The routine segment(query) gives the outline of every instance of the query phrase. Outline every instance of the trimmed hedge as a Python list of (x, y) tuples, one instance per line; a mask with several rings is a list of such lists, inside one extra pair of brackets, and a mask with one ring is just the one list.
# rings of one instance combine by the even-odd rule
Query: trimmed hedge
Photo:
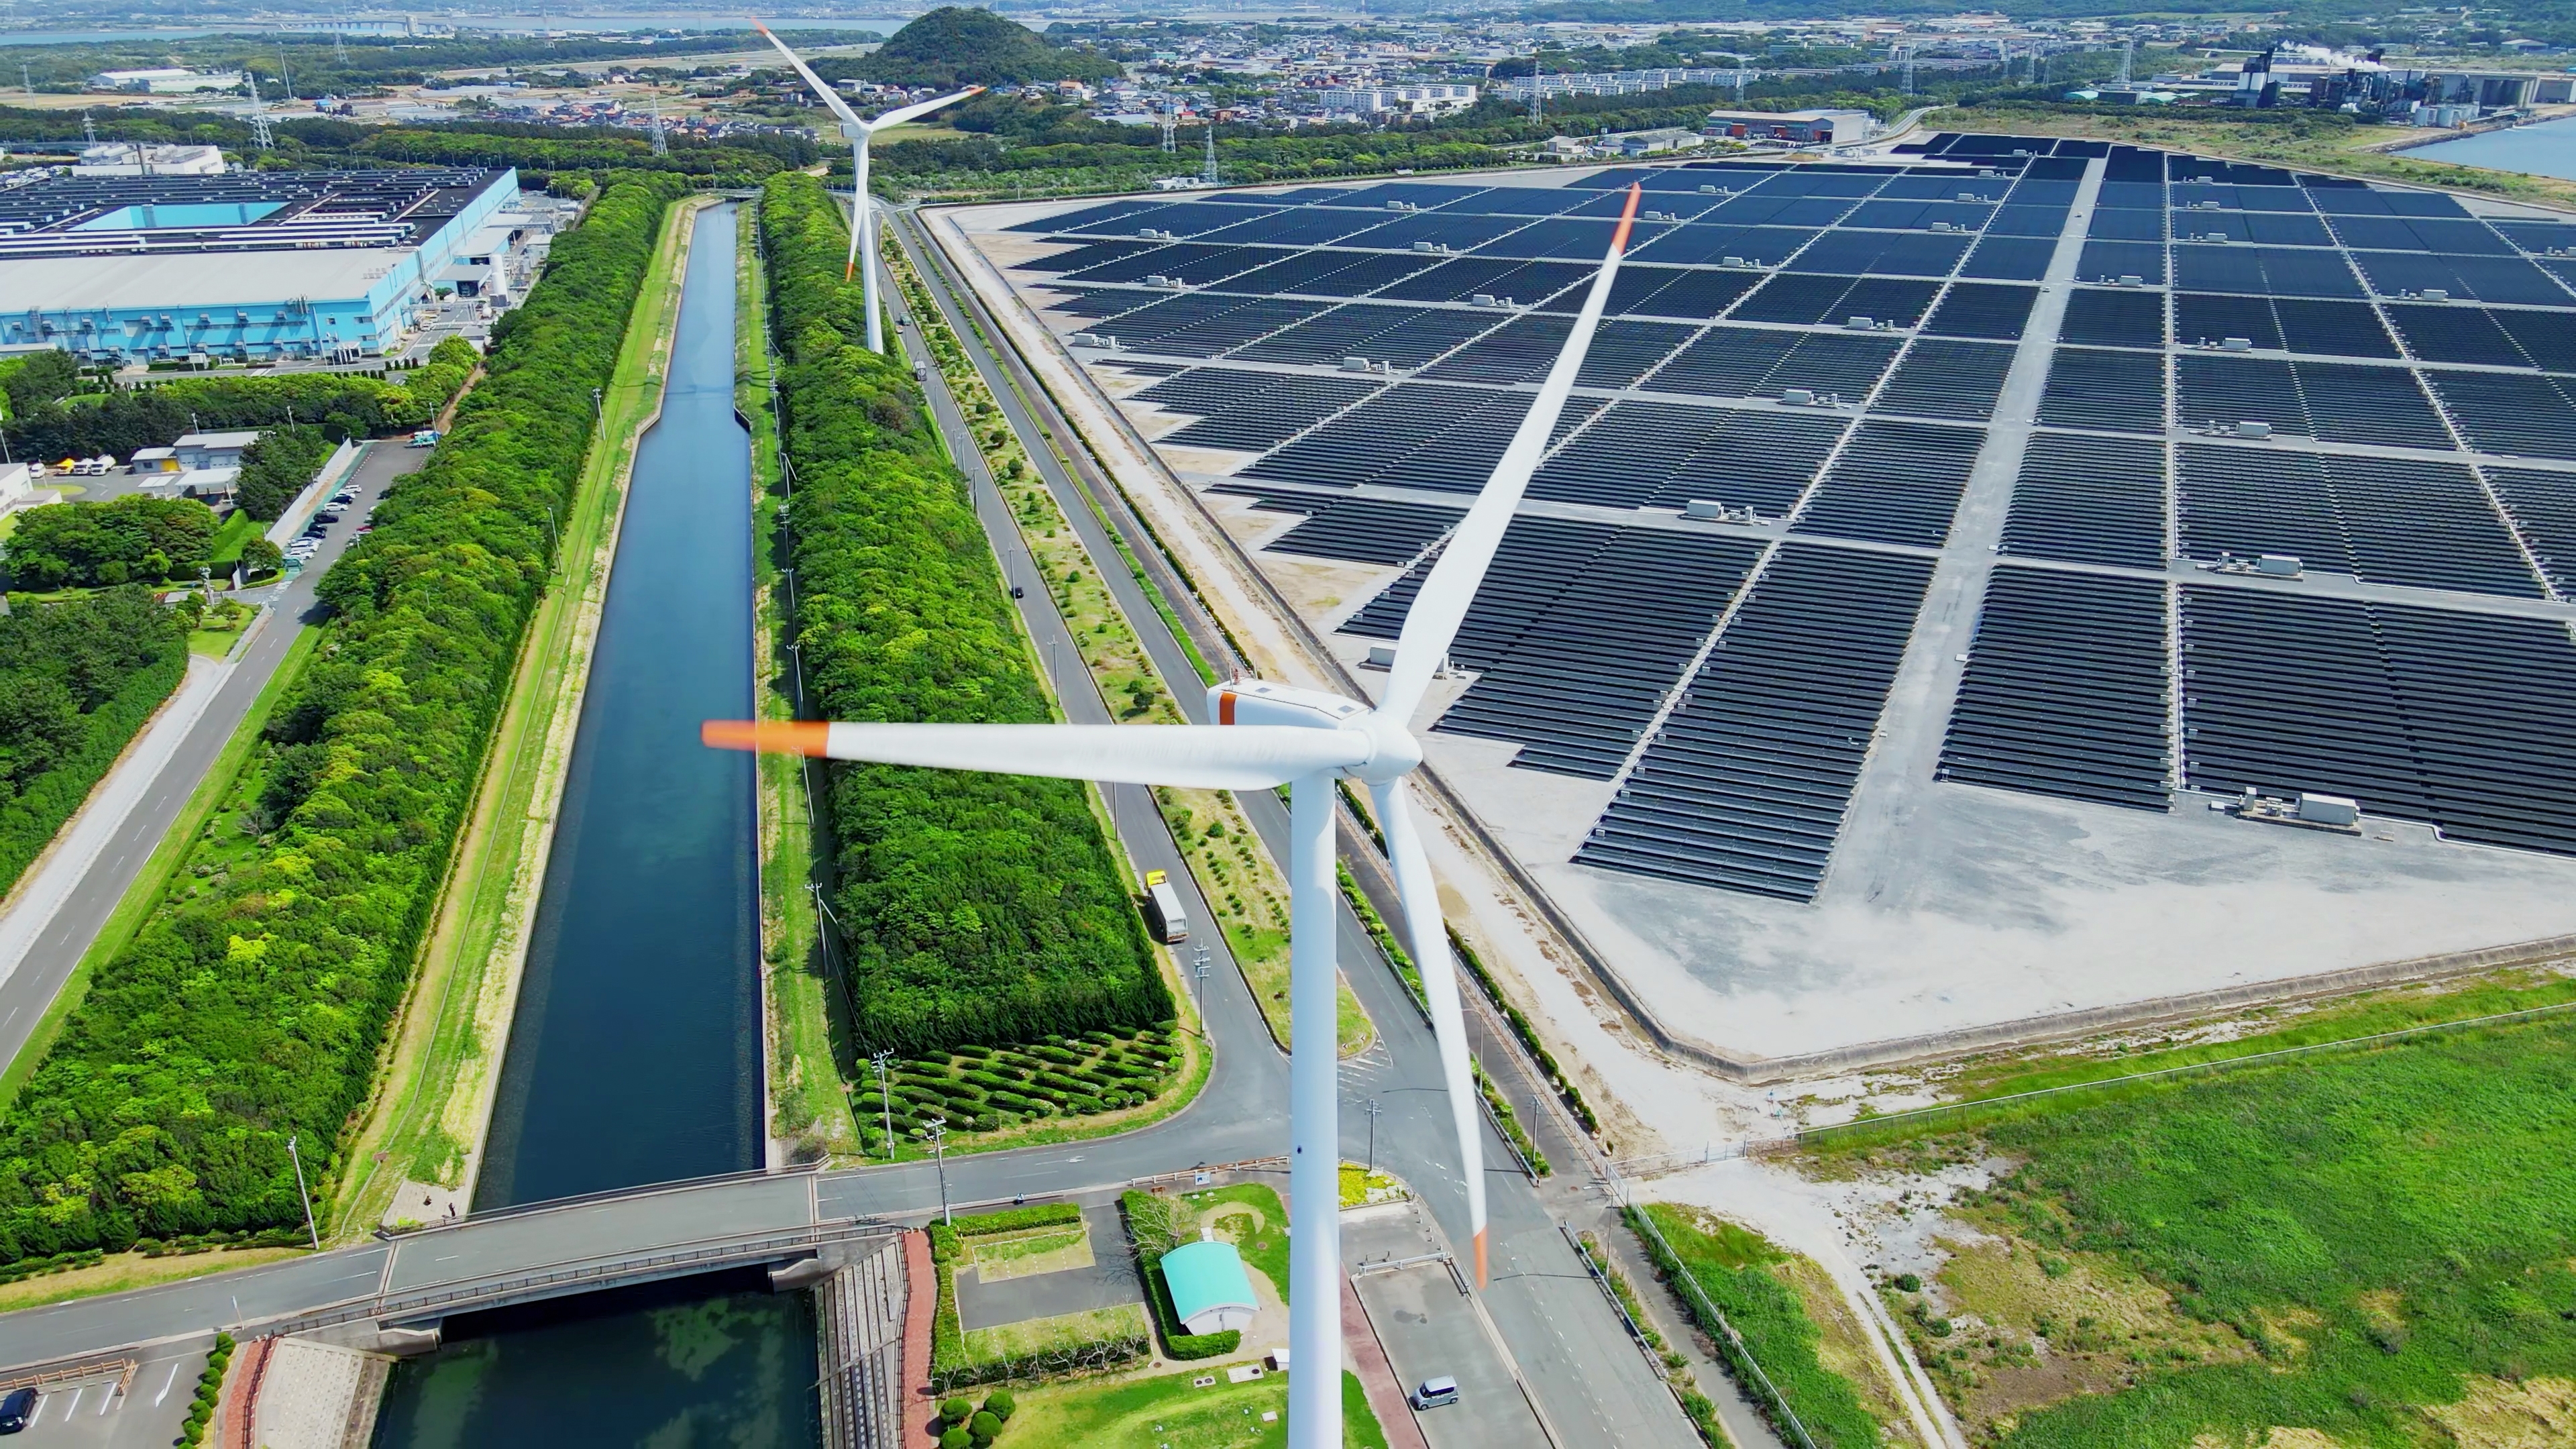
[[(819, 179), (795, 172), (765, 182), (761, 207), (774, 314), (782, 321), (782, 431), (797, 477), (788, 517), (798, 584), (796, 629), (809, 687), (822, 717), (863, 721), (1045, 721), (1051, 716), (962, 475), (941, 456), (907, 367), (866, 350), (860, 287), (843, 279), (847, 229)], [(835, 763), (829, 796), (856, 1042), (906, 1056), (1100, 1029), (1126, 1031), (1171, 1020), (1175, 1009), (1124, 882), (1079, 782)]]
[(87, 797), (137, 731), (184, 677), (187, 655), (185, 618), (157, 604), (141, 589), (131, 587), (51, 606), (23, 606), (0, 620), (0, 896), (6, 893)]
[(164, 445), (192, 429), (238, 429), (317, 424), (330, 439), (374, 436), (424, 425), (453, 398), (472, 368), (470, 344), (449, 338), (420, 367), (384, 375), (317, 371), (262, 377), (191, 373), (112, 393), (79, 393), (33, 407), (11, 429), (13, 444), (22, 455), (49, 459), (110, 453), (122, 458), (137, 448)]
[(1043, 1227), (1076, 1225), (1082, 1222), (1081, 1208), (1072, 1202), (1034, 1205), (955, 1219), (954, 1226), (957, 1237), (964, 1238), (996, 1235)]
[(676, 181), (633, 176), (607, 188), (580, 227), (557, 240), (544, 281), (496, 328), (487, 381), (462, 404), (451, 439), (375, 510), (376, 531), (327, 574), (319, 592), (336, 613), (310, 666), (270, 717), (260, 769), (263, 813), (279, 823), (250, 860), (221, 859), (148, 919), (127, 948), (109, 961), (0, 1125), (0, 1262), (96, 1245), (118, 1251), (141, 1239), (301, 1224), (304, 1211), (284, 1142), (297, 1132), (312, 1181), (334, 1180), (343, 1138), (362, 1108), (379, 1043), (400, 999), (526, 625), (551, 567), (546, 510), (567, 508), (591, 437), (590, 389), (607, 383)]

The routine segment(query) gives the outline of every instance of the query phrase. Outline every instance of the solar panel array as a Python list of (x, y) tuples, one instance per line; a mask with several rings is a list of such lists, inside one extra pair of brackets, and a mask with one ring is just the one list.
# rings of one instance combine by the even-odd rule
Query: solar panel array
[[(2288, 645), (2227, 624), (2239, 607), (2338, 639), (2351, 627), (2225, 575), (2197, 574), (2174, 608), (2173, 560), (2215, 565), (2273, 552), (2435, 605), (2445, 592), (2547, 609), (2576, 600), (2576, 257), (2576, 226), (2480, 218), (2448, 197), (2093, 141), (1942, 134), (1870, 165), (1732, 161), (1611, 169), (1559, 185), (1422, 182), (1108, 203), (1018, 226), (1057, 248), (1020, 265), (1093, 364), (1158, 377), (1135, 401), (1192, 420), (1157, 443), (1254, 455), (1216, 486), (1300, 522), (1264, 535), (1263, 551), (1394, 569), (1340, 632), (1391, 640), (1465, 499), (1482, 485), (1571, 325), (1627, 183), (1647, 193), (1603, 326), (1455, 654), (1478, 678), (1434, 728), (1517, 744), (1516, 767), (1621, 783), (1576, 860), (1596, 867), (1799, 901), (1814, 897), (1928, 585), (2018, 359), (2046, 368), (2035, 424), (2019, 454), (1937, 771), (1944, 780), (2121, 808), (2164, 810), (2170, 786), (2336, 788), (2471, 839), (2576, 850), (2545, 815), (2422, 763), (2407, 795), (2363, 759), (2338, 775), (2327, 697), (2261, 719), (2259, 678)], [(2550, 701), (2565, 624), (2374, 600), (2356, 604), (2381, 672), (2327, 661), (2387, 740), (2527, 774), (2546, 754), (2513, 705), (2487, 726), (2440, 703), (2524, 669), (2510, 695)], [(2062, 239), (2076, 260), (2053, 342), (2029, 338)], [(1692, 503), (1724, 510), (1712, 525), (1675, 520)]]

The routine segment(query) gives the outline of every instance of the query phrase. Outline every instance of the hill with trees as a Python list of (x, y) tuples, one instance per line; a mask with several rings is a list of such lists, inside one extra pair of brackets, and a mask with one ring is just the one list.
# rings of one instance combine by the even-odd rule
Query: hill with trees
[(1028, 28), (983, 9), (949, 6), (929, 11), (906, 24), (875, 53), (845, 61), (823, 60), (814, 68), (827, 78), (856, 78), (887, 84), (948, 89), (965, 85), (995, 86), (1112, 78), (1122, 73), (1119, 64), (1098, 54), (1061, 45)]

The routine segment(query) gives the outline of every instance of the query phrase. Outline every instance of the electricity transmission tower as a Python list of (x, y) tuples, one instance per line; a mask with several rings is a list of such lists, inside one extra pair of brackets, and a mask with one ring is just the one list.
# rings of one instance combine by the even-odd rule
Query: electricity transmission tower
[(269, 118), (257, 86), (255, 74), (245, 73), (250, 92), (251, 105), (248, 120), (255, 144), (259, 150), (273, 149), (273, 139)]
[(2132, 75), (2135, 41), (2133, 36), (2124, 38), (2120, 61), (2115, 79), (2117, 84), (2126, 86), (2132, 83)]
[(1167, 154), (1176, 153), (1177, 110), (1167, 105), (1160, 116), (1161, 150)]
[(651, 95), (651, 118), (650, 125), (652, 154), (659, 156), (667, 155), (669, 150), (662, 116), (659, 106), (658, 92)]
[(1216, 120), (1212, 108), (1206, 119), (1205, 136), (1205, 154), (1202, 180), (1205, 185), (1216, 186), (1220, 181), (1216, 150)]
[(1540, 122), (1543, 117), (1543, 59), (1534, 50), (1533, 63), (1531, 106), (1531, 119), (1534, 124)]

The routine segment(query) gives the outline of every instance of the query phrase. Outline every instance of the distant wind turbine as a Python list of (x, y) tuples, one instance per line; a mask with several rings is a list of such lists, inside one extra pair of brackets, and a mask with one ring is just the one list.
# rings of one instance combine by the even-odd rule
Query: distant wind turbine
[(1642, 196), (1632, 184), (1600, 269), (1562, 349), (1497, 466), (1423, 584), (1405, 621), (1384, 695), (1377, 704), (1248, 679), (1210, 686), (1203, 726), (708, 721), (701, 731), (706, 745), (910, 766), (1200, 789), (1259, 790), (1288, 785), (1291, 792), (1291, 1215), (1289, 1443), (1296, 1449), (1339, 1449), (1342, 1444), (1336, 1002), (1334, 780), (1356, 778), (1372, 790), (1435, 1033), (1467, 1191), (1478, 1283), (1487, 1277), (1486, 1209), (1477, 1107), (1456, 977), (1432, 875), (1401, 784), (1423, 757), (1408, 723), (1441, 666), (1542, 456), (1600, 323)]
[(886, 350), (881, 321), (874, 214), (869, 191), (870, 141), (875, 131), (899, 125), (982, 92), (985, 87), (973, 86), (957, 93), (887, 111), (871, 121), (862, 120), (833, 87), (818, 77), (777, 35), (755, 19), (751, 23), (781, 53), (819, 99), (840, 118), (842, 134), (853, 147), (855, 187), (849, 259), (844, 280), (864, 264), (863, 296), (866, 307), (866, 337), (869, 350), (882, 353)]

